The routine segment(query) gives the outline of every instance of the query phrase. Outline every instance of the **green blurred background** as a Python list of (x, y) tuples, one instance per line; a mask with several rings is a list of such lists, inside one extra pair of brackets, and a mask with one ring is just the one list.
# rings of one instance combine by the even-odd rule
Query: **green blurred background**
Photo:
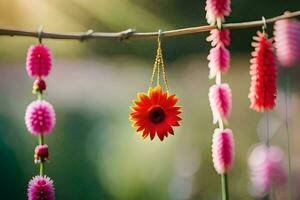
[[(220, 199), (220, 178), (214, 170), (211, 159), (211, 140), (214, 127), (207, 95), (209, 86), (213, 84), (208, 78), (207, 56), (210, 46), (205, 40), (208, 32), (163, 39), (163, 46), (171, 92), (176, 92), (180, 99), (179, 103), (183, 108), (182, 125), (175, 130), (175, 135), (167, 138), (164, 142), (160, 142), (157, 138), (153, 141), (141, 139), (128, 121), (129, 107), (137, 92), (146, 91), (154, 60), (156, 48), (156, 41), (152, 39), (135, 39), (127, 41), (109, 40), (91, 40), (83, 42), (67, 40), (42, 40), (51, 48), (53, 55), (53, 70), (47, 79), (48, 87), (46, 98), (56, 108), (57, 124), (52, 134), (46, 137), (46, 142), (50, 147), (51, 160), (46, 166), (46, 174), (54, 180), (57, 199), (92, 200), (96, 199), (149, 200)], [(205, 0), (156, 0), (72, 0), (68, 1), (56, 0), (0, 0), (0, 25), (35, 30), (42, 24), (45, 31), (62, 32), (81, 32), (90, 29), (97, 31), (120, 31), (130, 28), (142, 31), (166, 30), (206, 24), (204, 6)], [(36, 98), (31, 93), (33, 80), (28, 77), (25, 70), (26, 51), (30, 45), (38, 42), (36, 38), (0, 36), (0, 173), (0, 199), (18, 200), (26, 198), (27, 182), (39, 171), (33, 160), (33, 152), (37, 141), (36, 137), (27, 132), (24, 122), (24, 113), (27, 105)], [(260, 28), (254, 29), (232, 31), (231, 57), (231, 69), (222, 79), (231, 85), (233, 96), (233, 108), (229, 126), (233, 130), (236, 143), (235, 167), (230, 174), (230, 192), (233, 199), (251, 199), (247, 167), (248, 149), (263, 137), (265, 124), (264, 116), (249, 109), (248, 91), (250, 78), (248, 74), (252, 35)], [(228, 22), (257, 20), (263, 16), (267, 18), (281, 14), (286, 10), (293, 11), (300, 9), (300, 0), (232, 0), (232, 14), (227, 18)], [(295, 183), (295, 197), (299, 198), (298, 194), (300, 171), (299, 121), (300, 103), (298, 94), (299, 90), (299, 69), (291, 69), (293, 90), (290, 107), (291, 111), (293, 175)], [(278, 107), (270, 113), (272, 142), (286, 149), (286, 138), (284, 126), (284, 91), (278, 90)], [(279, 86), (283, 83), (283, 72), (279, 70)], [(272, 28), (270, 24), (268, 31), (272, 36)]]

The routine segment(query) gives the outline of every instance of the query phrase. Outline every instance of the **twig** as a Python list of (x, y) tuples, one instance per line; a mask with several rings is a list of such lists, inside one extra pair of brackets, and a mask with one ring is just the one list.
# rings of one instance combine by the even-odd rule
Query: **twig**
[[(42, 34), (43, 40), (44, 38), (53, 39), (73, 39), (82, 41), (84, 40), (97, 38), (108, 39), (108, 38), (113, 39), (117, 39), (121, 40), (133, 38), (154, 38), (159, 35), (159, 31), (153, 32), (137, 32), (133, 29), (129, 29), (124, 31), (118, 32), (94, 32), (93, 30), (89, 30), (85, 32), (69, 33), (44, 32)], [(216, 26), (208, 25), (192, 27), (187, 28), (164, 31), (161, 34), (165, 37), (171, 37), (190, 34), (202, 32), (206, 32), (211, 30), (217, 28)], [(14, 36), (39, 37), (39, 31), (31, 31), (18, 29), (14, 28), (2, 27), (0, 25), (0, 36)], [(223, 27), (229, 29), (243, 29), (262, 26), (265, 22), (262, 20), (257, 20), (255, 21), (243, 22), (235, 23), (231, 23), (223, 24)], [(293, 12), (287, 12), (281, 15), (271, 18), (265, 20), (266, 23), (272, 23), (278, 20), (290, 18), (300, 16), (300, 10)]]

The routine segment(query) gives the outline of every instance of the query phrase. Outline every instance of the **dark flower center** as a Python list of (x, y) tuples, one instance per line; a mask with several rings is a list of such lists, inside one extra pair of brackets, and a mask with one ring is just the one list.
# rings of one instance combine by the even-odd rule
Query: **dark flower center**
[(165, 118), (165, 113), (163, 109), (159, 106), (152, 106), (154, 107), (150, 108), (149, 115), (149, 119), (154, 123), (161, 123)]

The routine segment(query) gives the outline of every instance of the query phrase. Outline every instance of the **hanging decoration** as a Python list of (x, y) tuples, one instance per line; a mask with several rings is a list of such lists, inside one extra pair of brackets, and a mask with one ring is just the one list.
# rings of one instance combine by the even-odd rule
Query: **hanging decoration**
[[(273, 48), (273, 39), (268, 37), (266, 30), (266, 24), (275, 22), (274, 29), (274, 36), (277, 59), (282, 67), (290, 68), (300, 63), (300, 24), (298, 20), (288, 18), (300, 16), (300, 10), (268, 19), (262, 18), (262, 20), (246, 22), (225, 24), (225, 17), (231, 14), (231, 0), (206, 0), (206, 18), (209, 26), (191, 27), (167, 31), (163, 34), (168, 37), (210, 31), (207, 41), (211, 43), (211, 49), (208, 56), (209, 79), (214, 79), (215, 84), (210, 87), (208, 95), (213, 117), (213, 123), (218, 125), (212, 136), (212, 160), (216, 172), (221, 175), (222, 195), (222, 200), (229, 200), (228, 172), (232, 169), (234, 161), (234, 137), (231, 129), (227, 128), (232, 106), (232, 92), (228, 83), (222, 83), (222, 75), (230, 69), (230, 52), (228, 48), (230, 44), (230, 29), (244, 29), (263, 25), (262, 32), (258, 31), (252, 44), (253, 48), (250, 71), (251, 81), (250, 91), (248, 97), (250, 101), (250, 108), (258, 112), (266, 112), (267, 121), (266, 125), (267, 140), (259, 144), (251, 151), (248, 161), (251, 182), (259, 195), (267, 197), (274, 186), (283, 184), (287, 181), (283, 165), (283, 153), (280, 148), (269, 144), (269, 116), (268, 112), (276, 106), (277, 89), (276, 84), (277, 75), (275, 54)], [(76, 33), (55, 33), (51, 32), (45, 33), (45, 37), (53, 39), (73, 39), (82, 41), (92, 38), (117, 38), (121, 40), (132, 38), (150, 38), (157, 35), (158, 46), (149, 88), (147, 93), (138, 93), (131, 107), (132, 111), (129, 118), (137, 132), (141, 133), (143, 140), (149, 136), (152, 141), (157, 136), (162, 142), (169, 134), (174, 135), (174, 127), (180, 126), (181, 107), (177, 105), (178, 101), (176, 94), (169, 94), (169, 90), (161, 45), (162, 31), (156, 32), (136, 32), (133, 28), (116, 33), (109, 33), (89, 31)], [(38, 143), (34, 151), (34, 162), (39, 165), (39, 175), (35, 176), (29, 181), (27, 191), (28, 200), (55, 200), (55, 195), (53, 181), (45, 173), (45, 163), (50, 160), (49, 148), (45, 141), (45, 136), (51, 134), (56, 122), (55, 110), (51, 104), (43, 99), (47, 86), (44, 78), (50, 74), (52, 67), (52, 61), (50, 49), (42, 43), (42, 27), (38, 32), (1, 27), (0, 35), (38, 37), (40, 44), (32, 45), (28, 50), (26, 64), (26, 68), (28, 76), (35, 79), (32, 91), (38, 98), (28, 105), (25, 114), (25, 125), (31, 134), (38, 137)], [(292, 194), (290, 141), (288, 118), (288, 108), (290, 84), (289, 70), (286, 70), (286, 129), (288, 141), (289, 169), (289, 199), (293, 199)]]
[(273, 39), (269, 39), (265, 31), (262, 33), (257, 31), (257, 36), (253, 37), (254, 41), (251, 45), (256, 49), (252, 53), (253, 58), (250, 60), (251, 64), (250, 68), (251, 82), (249, 97), (251, 103), (250, 107), (255, 110), (258, 111), (270, 110), (274, 108), (276, 101), (276, 72), (275, 57), (272, 45)]
[(277, 73), (275, 57), (273, 46), (273, 38), (268, 38), (266, 31), (267, 27), (266, 22), (264, 17), (262, 17), (264, 24), (262, 27), (263, 32), (258, 31), (256, 36), (253, 37), (252, 45), (254, 48), (252, 55), (250, 70), (251, 82), (249, 97), (251, 103), (250, 108), (258, 112), (266, 112), (266, 138), (264, 143), (256, 145), (250, 154), (248, 162), (250, 174), (250, 178), (254, 191), (253, 195), (269, 198), (272, 188), (284, 183), (286, 178), (283, 166), (283, 152), (277, 147), (270, 145), (270, 128), (269, 111), (274, 109), (276, 105), (277, 89)]
[(210, 36), (207, 37), (207, 41), (210, 42), (212, 47), (207, 58), (209, 62), (208, 66), (210, 70), (209, 75), (209, 79), (215, 79), (215, 85), (210, 87), (208, 96), (213, 116), (213, 122), (214, 124), (218, 123), (219, 127), (215, 129), (212, 142), (212, 159), (216, 172), (221, 175), (222, 195), (222, 200), (228, 200), (229, 198), (228, 171), (233, 167), (234, 153), (234, 141), (232, 132), (229, 128), (224, 129), (224, 123), (227, 124), (227, 120), (231, 112), (232, 102), (232, 95), (230, 87), (228, 83), (222, 83), (221, 78), (222, 73), (227, 72), (230, 66), (230, 53), (227, 48), (230, 44), (230, 33), (228, 29), (222, 28), (222, 23), (225, 21), (224, 16), (228, 16), (231, 11), (230, 4), (231, 4), (230, 0), (207, 0), (205, 9), (207, 12), (206, 17), (208, 23), (218, 27), (210, 31)]
[[(275, 42), (274, 47), (275, 45), (277, 59), (280, 67), (282, 67), (282, 72), (286, 72), (284, 74), (285, 85), (284, 89), (285, 99), (285, 126), (287, 138), (288, 165), (288, 181), (289, 195), (289, 199), (293, 199), (293, 187), (292, 164), (291, 145), (290, 122), (289, 124), (290, 118), (289, 113), (291, 102), (290, 94), (292, 90), (291, 88), (292, 86), (291, 81), (292, 79), (290, 74), (293, 67), (297, 66), (300, 62), (300, 22), (296, 19), (282, 19), (284, 20), (279, 20), (274, 23), (274, 31), (273, 33)], [(289, 14), (289, 12), (285, 12), (284, 14)]]
[[(179, 116), (181, 112), (180, 107), (176, 105), (178, 100), (177, 96), (174, 94), (169, 95), (169, 91), (167, 79), (165, 66), (164, 64), (160, 38), (161, 33), (158, 38), (158, 44), (157, 53), (150, 82), (148, 93), (137, 93), (137, 100), (133, 101), (134, 105), (131, 108), (133, 112), (130, 114), (129, 118), (137, 132), (142, 132), (142, 138), (144, 139), (149, 136), (152, 141), (156, 134), (162, 142), (169, 134), (173, 135), (174, 133), (173, 126), (180, 126), (179, 122), (181, 119)], [(162, 80), (165, 89), (165, 93), (160, 83), (162, 78)], [(156, 86), (154, 86), (155, 78), (156, 75)]]
[(25, 116), (25, 123), (28, 131), (34, 135), (38, 136), (39, 140), (38, 146), (36, 146), (34, 154), (34, 162), (40, 166), (40, 174), (34, 177), (30, 181), (28, 185), (28, 200), (38, 200), (36, 199), (54, 200), (54, 189), (53, 182), (48, 176), (44, 175), (44, 165), (49, 159), (49, 153), (48, 146), (49, 145), (45, 144), (44, 136), (50, 134), (56, 123), (55, 112), (53, 106), (49, 103), (43, 99), (43, 95), (46, 89), (46, 82), (42, 79), (48, 76), (50, 72), (52, 67), (52, 63), (50, 51), (48, 47), (41, 42), (41, 37), (42, 31), (40, 28), (39, 34), (39, 38), (40, 44), (33, 45), (28, 49), (26, 68), (27, 72), (30, 77), (36, 78), (33, 85), (33, 94), (37, 94), (37, 100), (28, 105)]

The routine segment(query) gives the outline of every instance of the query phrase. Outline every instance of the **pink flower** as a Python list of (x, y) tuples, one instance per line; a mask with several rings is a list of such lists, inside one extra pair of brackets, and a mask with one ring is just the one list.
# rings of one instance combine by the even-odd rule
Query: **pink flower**
[(39, 135), (40, 134), (48, 134), (53, 128), (55, 124), (56, 119), (55, 118), (55, 112), (51, 104), (46, 101), (42, 100), (38, 100), (33, 102), (27, 107), (25, 117), (25, 122), (28, 130), (33, 134)]
[(206, 40), (209, 42), (211, 42), (211, 46), (213, 46), (213, 47), (218, 45), (229, 46), (230, 42), (230, 33), (229, 29), (214, 29), (210, 31), (210, 35), (208, 36)]
[(280, 63), (283, 67), (291, 67), (296, 65), (300, 60), (300, 23), (298, 20), (294, 19), (283, 19), (285, 20), (280, 20), (275, 22), (274, 27), (274, 37), (276, 50), (277, 58)]
[(234, 157), (234, 141), (232, 131), (229, 129), (225, 129), (223, 130), (219, 129), (215, 129), (213, 136), (212, 147), (212, 154), (213, 162), (215, 169), (217, 173), (222, 174), (226, 172), (232, 168)]
[(207, 21), (208, 23), (214, 25), (216, 22), (218, 17), (219, 19), (220, 17), (221, 21), (224, 21), (224, 16), (228, 16), (230, 14), (231, 10), (230, 6), (231, 2), (230, 0), (206, 0), (206, 5), (205, 9), (207, 13), (206, 14)]
[(210, 50), (210, 53), (207, 58), (209, 60), (209, 64), (208, 65), (210, 69), (209, 79), (210, 77), (210, 79), (214, 78), (217, 74), (217, 73), (226, 72), (229, 68), (230, 56), (230, 52), (222, 45), (218, 45)]
[(49, 160), (49, 156), (48, 145), (46, 144), (42, 145), (40, 145), (36, 146), (35, 151), (34, 157), (35, 163), (37, 163), (41, 161), (44, 161)]
[(248, 163), (250, 174), (250, 178), (254, 189), (255, 195), (259, 196), (263, 196), (269, 192), (271, 185), (276, 186), (284, 184), (286, 181), (286, 174), (283, 165), (284, 161), (284, 157), (283, 153), (279, 147), (273, 146), (269, 147), (263, 144), (259, 144), (254, 147), (250, 154), (248, 159)]
[(51, 55), (49, 48), (46, 45), (40, 44), (36, 45), (33, 45), (28, 49), (27, 56), (26, 68), (27, 72), (30, 77), (44, 77), (48, 76), (52, 66)]
[(210, 87), (209, 92), (209, 99), (211, 108), (213, 115), (213, 122), (217, 124), (218, 120), (226, 120), (230, 114), (232, 105), (231, 95), (232, 97), (231, 90), (228, 84), (225, 83), (225, 84), (214, 85)]
[(53, 200), (55, 199), (54, 194), (54, 189), (53, 182), (49, 177), (45, 176), (34, 176), (30, 181), (28, 185), (28, 200)]

